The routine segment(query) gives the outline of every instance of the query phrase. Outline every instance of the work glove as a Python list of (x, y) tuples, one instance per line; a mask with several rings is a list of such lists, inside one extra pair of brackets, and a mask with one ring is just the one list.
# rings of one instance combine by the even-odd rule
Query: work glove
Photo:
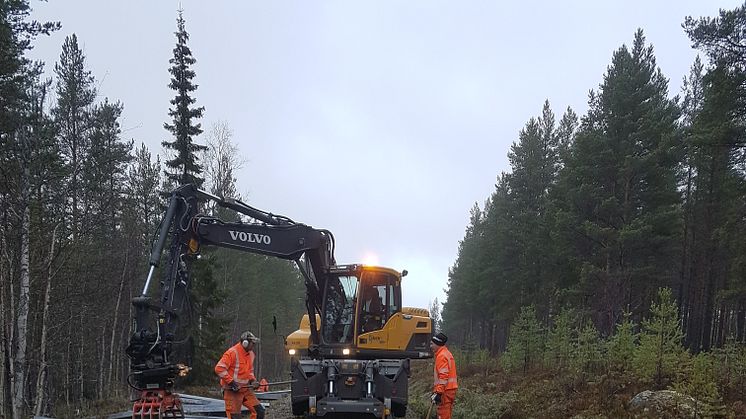
[(259, 388), (260, 384), (258, 381), (254, 380), (250, 383), (250, 385), (253, 390), (257, 390)]
[(234, 392), (238, 392), (240, 388), (238, 384), (234, 381), (233, 381), (229, 383), (229, 389)]
[(441, 402), (441, 397), (442, 397), (440, 393), (432, 393), (431, 398), (432, 403), (439, 405)]

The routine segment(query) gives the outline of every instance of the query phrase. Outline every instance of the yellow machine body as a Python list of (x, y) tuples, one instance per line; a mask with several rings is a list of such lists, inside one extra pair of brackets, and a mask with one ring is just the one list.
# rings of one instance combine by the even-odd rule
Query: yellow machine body
[[(389, 268), (374, 266), (350, 265), (356, 267), (357, 284), (347, 285), (349, 307), (354, 310), (353, 323), (345, 325), (346, 335), (353, 338), (338, 342), (334, 340), (322, 341), (325, 346), (340, 346), (337, 350), (332, 349), (327, 355), (348, 356), (352, 358), (428, 358), (432, 356), (429, 349), (429, 340), (433, 333), (432, 322), (428, 310), (421, 308), (401, 307), (401, 287), (402, 275), (397, 271)], [(299, 329), (290, 334), (286, 340), (286, 349), (293, 355), (303, 356), (307, 354), (312, 341), (310, 327), (309, 317), (306, 313), (301, 320)], [(322, 319), (334, 317), (325, 315), (326, 311), (338, 307), (327, 304), (321, 317), (316, 313), (317, 330), (332, 329), (330, 325), (322, 326)], [(381, 306), (376, 313), (372, 313), (370, 291), (380, 300), (377, 304)], [(348, 280), (352, 275), (345, 275)]]

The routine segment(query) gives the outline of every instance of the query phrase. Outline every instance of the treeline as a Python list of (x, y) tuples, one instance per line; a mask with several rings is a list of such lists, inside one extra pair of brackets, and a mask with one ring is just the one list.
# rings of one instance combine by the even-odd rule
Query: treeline
[(746, 148), (746, 5), (713, 18), (687, 18), (682, 26), (695, 47), (707, 56), (707, 65), (697, 58), (684, 82), (681, 95), (669, 99), (669, 83), (656, 64), (653, 50), (639, 29), (630, 48), (625, 45), (616, 50), (598, 89), (590, 91), (588, 113), (579, 118), (569, 107), (558, 121), (547, 100), (539, 116), (529, 119), (508, 154), (512, 171), (498, 176), (495, 190), (483, 206), (475, 205), (456, 260), (449, 272), (449, 293), (442, 312), (444, 328), (455, 342), (496, 352), (506, 350), (512, 323), (519, 317), (522, 309), (531, 305), (545, 331), (555, 324), (562, 309), (571, 309), (604, 337), (612, 336), (627, 315), (637, 325), (651, 314), (651, 303), (660, 287), (670, 287), (677, 302), (685, 347), (694, 352), (722, 346), (730, 339), (743, 344), (746, 320)]
[[(96, 81), (75, 35), (66, 37), (57, 63), (30, 62), (26, 55), (36, 37), (60, 29), (60, 23), (29, 21), (30, 9), (26, 0), (3, 2), (0, 13), (0, 417), (21, 417), (84, 411), (91, 401), (116, 398), (127, 401), (129, 362), (124, 351), (132, 331), (132, 307), (129, 300), (142, 293), (150, 248), (170, 191), (179, 184), (194, 182), (216, 195), (239, 198), (234, 173), (243, 162), (226, 123), (216, 124), (197, 142), (203, 130), (198, 122), (205, 109), (196, 105), (193, 63), (184, 20), (179, 12), (173, 58), (164, 65), (163, 79), (176, 94), (168, 107), (171, 120), (164, 123), (164, 145), (167, 155), (162, 159), (123, 134), (120, 125), (124, 104), (98, 95)], [(212, 368), (224, 350), (247, 328), (263, 338), (259, 350), (259, 373), (276, 379), (287, 369), (282, 337), (296, 328), (303, 310), (303, 284), (298, 272), (290, 263), (255, 255), (238, 254), (223, 250), (206, 250), (193, 271), (189, 305), (191, 338), (185, 352), (193, 352), (191, 383), (216, 384)], [(44, 79), (44, 66), (53, 67), (53, 78)], [(150, 294), (158, 293), (158, 279), (150, 286)], [(202, 210), (223, 217), (214, 207)]]

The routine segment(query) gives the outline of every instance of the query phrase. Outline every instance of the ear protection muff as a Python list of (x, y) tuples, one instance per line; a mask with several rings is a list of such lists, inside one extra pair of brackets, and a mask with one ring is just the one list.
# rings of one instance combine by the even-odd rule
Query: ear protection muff
[(243, 339), (241, 343), (244, 349), (248, 348), (249, 344), (250, 343), (248, 339), (244, 339), (244, 341)]

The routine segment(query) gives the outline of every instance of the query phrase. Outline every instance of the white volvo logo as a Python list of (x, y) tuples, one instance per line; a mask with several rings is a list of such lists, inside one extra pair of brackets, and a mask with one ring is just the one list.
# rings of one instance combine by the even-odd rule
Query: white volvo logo
[(249, 243), (257, 243), (261, 244), (270, 245), (271, 243), (271, 237), (268, 235), (253, 233), (249, 233), (237, 231), (229, 230), (230, 236), (235, 242), (236, 240)]

